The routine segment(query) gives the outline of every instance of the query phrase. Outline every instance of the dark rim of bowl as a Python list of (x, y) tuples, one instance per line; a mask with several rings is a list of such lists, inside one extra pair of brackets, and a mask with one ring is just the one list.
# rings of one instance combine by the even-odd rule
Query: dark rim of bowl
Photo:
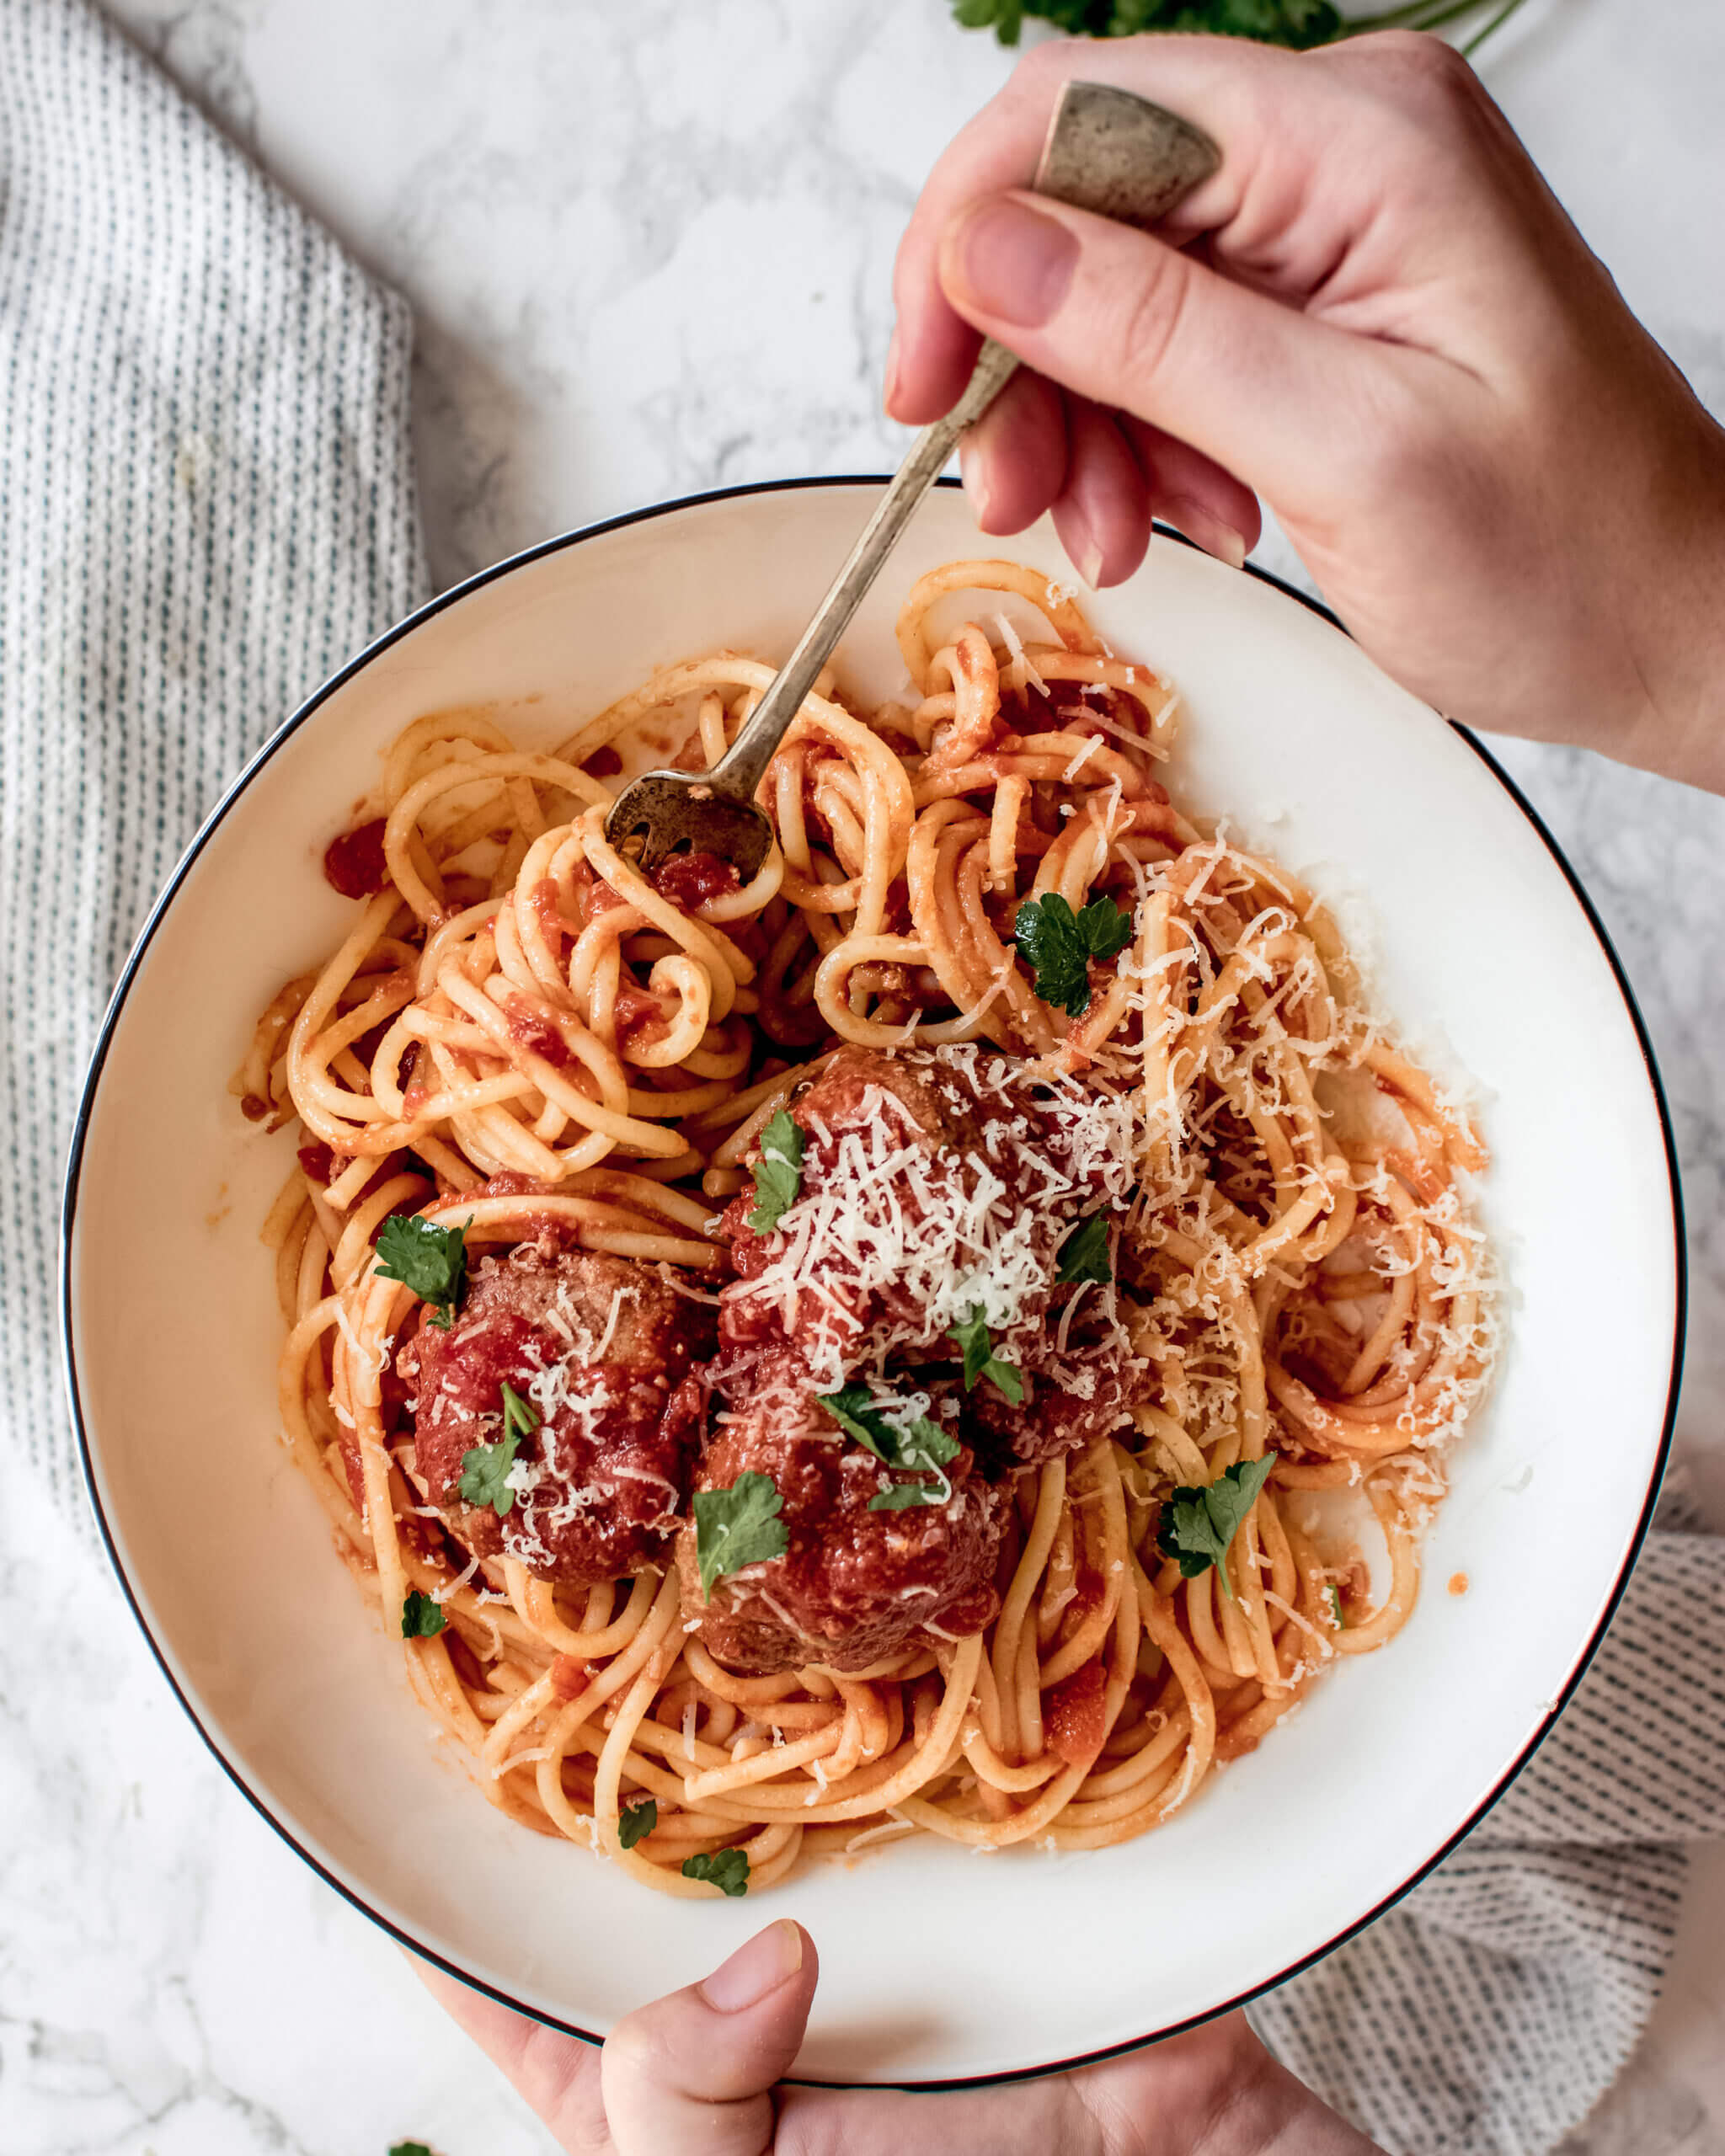
[[(829, 488), (879, 486), (884, 475), (850, 474), (785, 479), (713, 489), (605, 520), (553, 537), (479, 572), (434, 597), (370, 644), (314, 692), (253, 757), (206, 819), (148, 914), (110, 999), (81, 1097), (68, 1154), (61, 1219), (60, 1307), (63, 1372), (88, 1492), (115, 1577), (166, 1681), (227, 1778), (264, 1820), (328, 1886), (412, 1952), (499, 2003), (590, 2044), (603, 2041), (595, 2033), (527, 2005), (425, 1945), (335, 1876), (249, 1784), (179, 1684), (129, 1577), (102, 1505), (72, 1346), (72, 1242), (84, 1146), (108, 1051), (139, 967), (162, 921), (206, 842), (283, 743), (367, 664), (440, 611), (529, 563), (618, 530), (708, 504), (744, 497)], [(1543, 1721), (1496, 1784), (1458, 1828), (1395, 1889), (1334, 1935), (1274, 1975), (1205, 2010), (1153, 2031), (1093, 2050), (990, 2073), (879, 2084), (828, 2080), (803, 2084), (837, 2088), (887, 2085), (927, 2092), (993, 2085), (1061, 2073), (1119, 2057), (1243, 2006), (1307, 1969), (1395, 1907), (1466, 1838), (1533, 1757), (1579, 1685), (1618, 1607), (1651, 1522), (1674, 1430), (1684, 1350), (1687, 1302), (1687, 1264), (1679, 1168), (1669, 1111), (1648, 1031), (1621, 963), (1597, 911), (1562, 848), (1514, 780), (1470, 729), (1451, 720), (1450, 724), (1517, 805), (1564, 877), (1612, 973), (1642, 1054), (1666, 1154), (1674, 1238), (1674, 1330), (1669, 1390), (1657, 1455), (1639, 1519), (1606, 1605)], [(1329, 609), (1274, 574), (1248, 563), (1245, 573), (1279, 591), (1345, 634), (1345, 627)], [(1158, 523), (1158, 538), (1188, 545), (1183, 535)]]

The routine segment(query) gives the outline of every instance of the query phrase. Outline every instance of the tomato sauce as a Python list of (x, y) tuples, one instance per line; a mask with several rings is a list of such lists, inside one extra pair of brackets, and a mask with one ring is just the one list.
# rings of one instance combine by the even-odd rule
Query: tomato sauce
[(566, 1702), (579, 1697), (586, 1688), (589, 1679), (588, 1666), (585, 1662), (568, 1655), (560, 1653), (553, 1657), (550, 1670), (553, 1693), (558, 1700)]
[(1106, 1676), (1100, 1659), (1093, 1659), (1051, 1689), (1044, 1706), (1044, 1733), (1048, 1748), (1071, 1766), (1090, 1763), (1099, 1754), (1105, 1735)]
[(323, 857), (323, 870), (326, 881), (342, 896), (357, 900), (380, 892), (388, 879), (384, 846), (385, 819), (378, 817), (339, 835), (328, 847)]
[(741, 887), (739, 872), (734, 864), (707, 851), (670, 855), (654, 873), (652, 880), (658, 892), (682, 910), (691, 913), (715, 898), (729, 894)]
[(510, 1006), (506, 1026), (510, 1038), (558, 1070), (568, 1070), (576, 1059), (559, 1027), (518, 1000)]
[(614, 1008), (614, 1020), (618, 1045), (625, 1049), (635, 1037), (654, 1029), (664, 1032), (665, 1025), (665, 1013), (656, 996), (627, 982), (618, 987)]
[(534, 884), (527, 901), (544, 939), (556, 951), (560, 936), (575, 939), (582, 931), (582, 923), (570, 919), (562, 910), (562, 894), (555, 878), (545, 878)]
[(297, 1158), (303, 1171), (309, 1179), (321, 1186), (326, 1186), (334, 1180), (335, 1171), (332, 1150), (328, 1145), (319, 1142), (312, 1142), (297, 1149)]
[(414, 1049), (410, 1075), (403, 1096), (403, 1113), (405, 1119), (411, 1122), (421, 1117), (436, 1092), (435, 1069), (422, 1046), (417, 1043)]

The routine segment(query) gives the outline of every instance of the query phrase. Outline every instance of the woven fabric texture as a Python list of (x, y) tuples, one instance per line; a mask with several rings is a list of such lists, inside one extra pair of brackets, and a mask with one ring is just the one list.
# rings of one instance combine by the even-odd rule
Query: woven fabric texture
[(1664, 1530), (1651, 1535), (1602, 1646), (1572, 1702), (1533, 1761), (1472, 1835), (1394, 1912), (1252, 2009), (1252, 2020), (1287, 2064), (1397, 2156), (1541, 2156), (1583, 2121), (1627, 2060), (1652, 2009), (1674, 1943), (1685, 1870), (1685, 1844), (1725, 1833), (1725, 1540)]
[(251, 755), (323, 677), (425, 595), (425, 579), (408, 430), (411, 318), (83, 0), (0, 0), (0, 1402), (8, 1451), (76, 1505), (79, 1483), (57, 1368), (54, 1283), (61, 1177), (77, 1097), (107, 998), (152, 900), (204, 816)]

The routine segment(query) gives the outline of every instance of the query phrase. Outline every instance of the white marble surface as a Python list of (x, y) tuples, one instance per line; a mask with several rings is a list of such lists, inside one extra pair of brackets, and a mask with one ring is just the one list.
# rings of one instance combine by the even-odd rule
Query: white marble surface
[[(948, 134), (1003, 79), (1008, 63), (987, 40), (953, 29), (939, 0), (112, 0), (113, 11), (264, 163), (412, 300), (421, 323), (418, 427), (432, 564), (443, 582), (556, 530), (694, 488), (788, 473), (882, 468), (900, 441), (876, 412), (893, 246), (920, 178)], [(391, 1944), (307, 1871), (222, 1780), (164, 1688), (87, 1534), (12, 1490), (0, 1532), (0, 1610), (10, 1644), (0, 1680), (0, 2143), (3, 2155), (375, 2156), (409, 2135), (451, 2156), (545, 2156), (547, 2137), (431, 2007)], [(1717, 110), (1725, 29), (1716, 0), (1533, 0), (1483, 72), (1626, 293), (1717, 409), (1725, 410), (1725, 178)], [(1687, 1176), (1696, 1275), (1681, 1449), (1717, 1520), (1725, 1508), (1725, 805), (1569, 754), (1510, 746), (1506, 757), (1578, 863), (1620, 944), (1663, 1057)], [(1571, 2156), (1725, 2156), (1725, 1856), (1700, 1862), (1676, 1969), (1642, 2054)]]

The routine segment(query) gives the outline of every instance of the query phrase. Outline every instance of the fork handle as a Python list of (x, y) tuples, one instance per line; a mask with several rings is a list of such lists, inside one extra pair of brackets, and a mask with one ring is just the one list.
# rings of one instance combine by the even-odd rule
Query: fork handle
[[(985, 338), (969, 382), (953, 408), (921, 432), (797, 644), (729, 750), (707, 776), (715, 791), (751, 803), (776, 750), (915, 510), (951, 456), (961, 435), (987, 411), (1021, 364), (1002, 344)], [(1033, 187), (1039, 193), (1141, 228), (1155, 223), (1220, 164), (1220, 152), (1207, 136), (1163, 108), (1109, 85), (1068, 81), (1054, 112)]]

